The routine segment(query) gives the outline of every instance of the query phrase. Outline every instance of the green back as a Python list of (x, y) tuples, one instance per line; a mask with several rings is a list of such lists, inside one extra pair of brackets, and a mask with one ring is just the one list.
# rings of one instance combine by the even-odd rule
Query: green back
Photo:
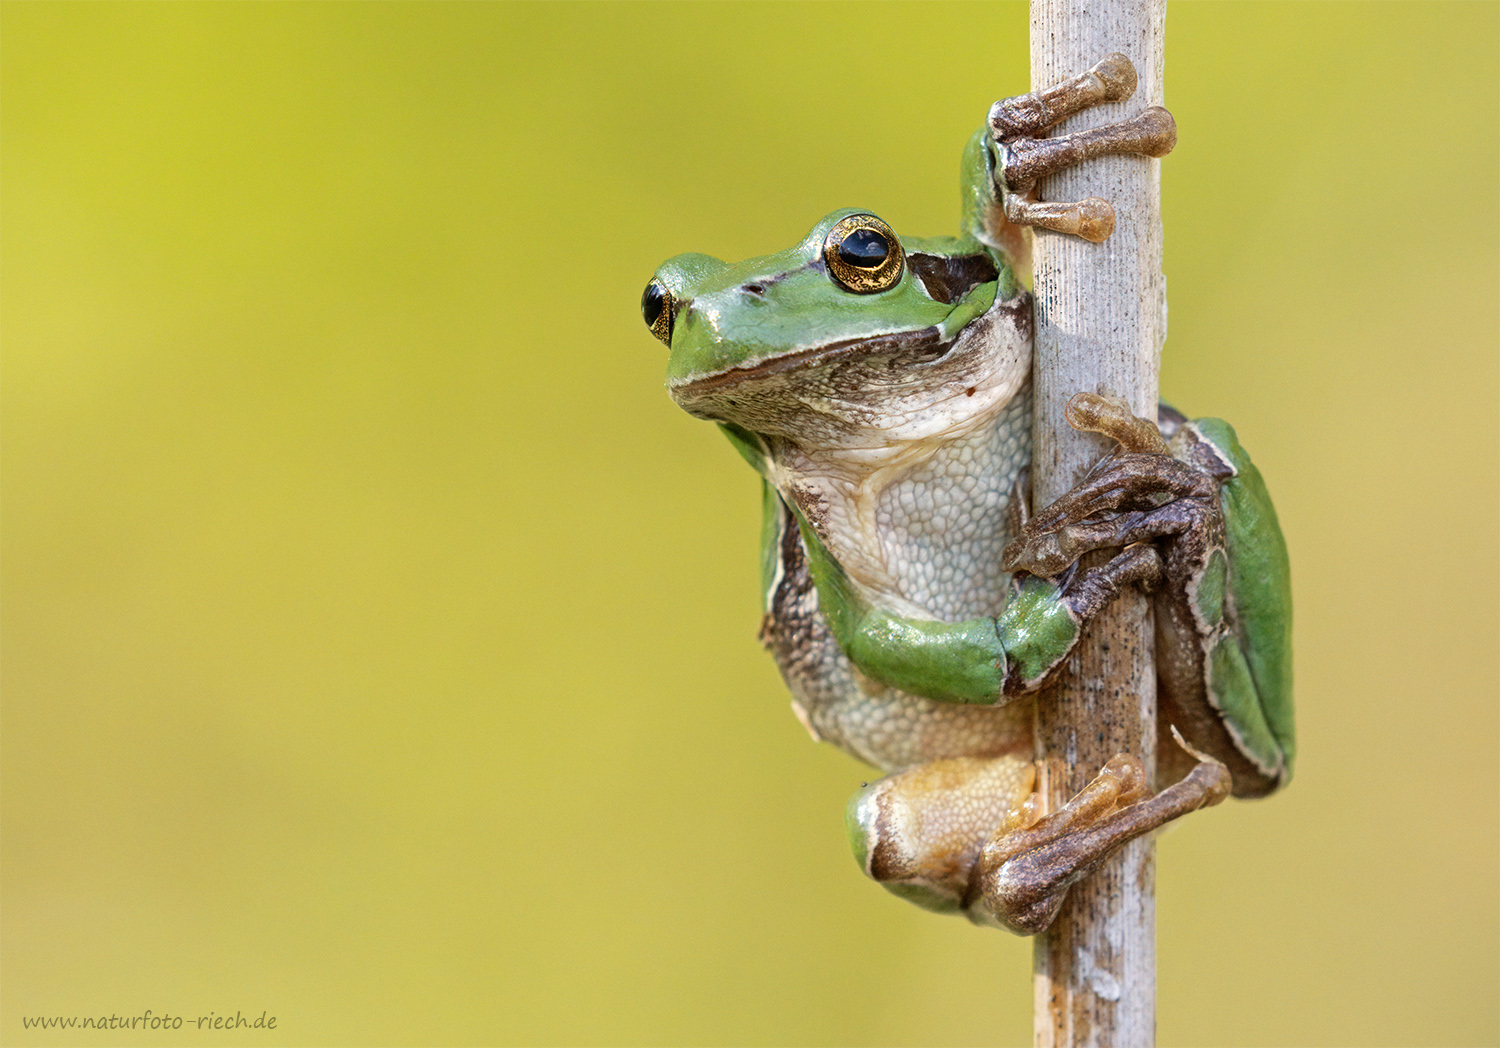
[(1237, 616), (1236, 628), (1267, 724), (1284, 752), (1289, 776), (1295, 759), (1291, 637), (1292, 621), (1289, 558), (1276, 513), (1261, 475), (1239, 443), (1232, 427), (1221, 419), (1195, 419), (1199, 431), (1229, 455), (1238, 475), (1224, 485), (1221, 494), (1230, 564), (1229, 590)]

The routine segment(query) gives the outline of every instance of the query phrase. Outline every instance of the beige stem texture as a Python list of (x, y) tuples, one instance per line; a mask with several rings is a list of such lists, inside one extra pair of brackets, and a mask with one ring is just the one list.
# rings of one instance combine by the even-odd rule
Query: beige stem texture
[[(1065, 402), (1078, 391), (1124, 396), (1138, 416), (1156, 418), (1160, 353), (1166, 326), (1158, 161), (1136, 155), (1096, 159), (1044, 179), (1039, 186), (1042, 200), (1077, 201), (1093, 195), (1109, 201), (1117, 212), (1115, 233), (1100, 245), (1039, 230), (1034, 241), (1036, 331), (1033, 504), (1041, 508), (1072, 487), (1110, 446), (1100, 436), (1073, 431), (1064, 419)], [(1154, 844), (1144, 839), (1130, 844), (1073, 889), (1052, 927), (1034, 942), (1035, 1044), (1043, 1046), (1147, 1046), (1155, 1042), (1155, 951)], [(1036, 739), (1045, 788), (1054, 807), (1081, 788), (1118, 752), (1141, 757), (1155, 786), (1155, 682), (1150, 614), (1144, 598), (1132, 592), (1118, 601), (1093, 623), (1059, 683), (1038, 698)], [(1058, 126), (1057, 134), (1124, 118), (1162, 101), (1165, 0), (1031, 0), (1031, 66), (1034, 91), (1079, 72), (1113, 51), (1124, 52), (1136, 66), (1140, 82), (1133, 98), (1084, 111)]]

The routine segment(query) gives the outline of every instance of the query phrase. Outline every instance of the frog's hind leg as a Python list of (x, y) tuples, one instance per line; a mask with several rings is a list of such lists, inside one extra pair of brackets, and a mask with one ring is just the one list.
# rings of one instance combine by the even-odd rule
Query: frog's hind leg
[[(853, 849), (865, 872), (893, 892), (923, 907), (942, 912), (961, 912), (972, 895), (974, 875), (983, 845), (1003, 827), (1015, 811), (1015, 819), (1027, 824), (1036, 820), (1034, 793), (1035, 767), (1028, 753), (990, 757), (955, 757), (936, 760), (872, 782), (849, 801), (847, 827)], [(975, 920), (985, 920), (984, 913), (972, 914)]]
[(1200, 761), (1185, 778), (1152, 797), (1147, 794), (1145, 769), (1137, 757), (1121, 754), (1108, 761), (1097, 777), (1062, 808), (1028, 826), (1006, 827), (986, 844), (976, 867), (971, 896), (965, 903), (972, 915), (977, 911), (1018, 934), (1036, 934), (1051, 924), (1070, 886), (1090, 873), (1119, 847), (1191, 811), (1219, 803), (1230, 794), (1229, 770), (1209, 757), (1194, 753)]
[(1047, 815), (1043, 795), (1035, 791), (1036, 767), (1028, 752), (993, 757), (957, 757), (936, 760), (872, 782), (850, 801), (847, 820), (851, 844), (867, 874), (898, 895), (935, 912), (963, 913), (976, 923), (997, 925), (1021, 934), (1034, 934), (1048, 926), (1071, 885), (1089, 873), (1120, 846), (1189, 811), (1215, 804), (1229, 794), (1230, 777), (1223, 765), (1194, 752), (1199, 762), (1184, 779), (1151, 797), (1140, 759), (1122, 754), (1109, 761), (1094, 780), (1059, 810)]

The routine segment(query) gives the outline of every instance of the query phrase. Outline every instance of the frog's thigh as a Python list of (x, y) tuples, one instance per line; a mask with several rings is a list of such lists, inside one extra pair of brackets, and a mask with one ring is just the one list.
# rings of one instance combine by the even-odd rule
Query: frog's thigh
[(847, 811), (847, 827), (854, 852), (867, 874), (893, 892), (929, 909), (952, 912), (960, 909), (970, 885), (973, 868), (986, 841), (998, 831), (1009, 812), (1032, 795), (1036, 767), (1028, 755), (943, 758), (873, 782), (852, 798)]

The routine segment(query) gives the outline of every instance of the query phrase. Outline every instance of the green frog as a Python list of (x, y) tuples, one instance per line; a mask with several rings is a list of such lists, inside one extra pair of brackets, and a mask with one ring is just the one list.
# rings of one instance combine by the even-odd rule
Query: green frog
[[(887, 773), (854, 796), (846, 820), (855, 855), (868, 876), (916, 904), (1030, 935), (1048, 926), (1069, 887), (1125, 842), (1227, 796), (1260, 797), (1288, 783), (1294, 764), (1287, 551), (1264, 482), (1226, 422), (1186, 418), (1164, 406), (1157, 420), (1135, 418), (1121, 400), (1081, 393), (1068, 407), (1072, 425), (1106, 434), (1117, 445), (1074, 490), (1032, 515), (1026, 479), (1031, 450), (1032, 303), (1021, 277), (1029, 225), (1102, 241), (1114, 221), (1107, 202), (1038, 202), (1033, 184), (1042, 175), (1105, 153), (1163, 154), (1176, 136), (1165, 110), (1062, 138), (1042, 134), (1068, 114), (1133, 92), (1134, 70), (1116, 55), (1049, 91), (999, 101), (962, 156), (962, 235), (936, 238), (901, 237), (870, 210), (844, 209), (825, 216), (791, 249), (733, 264), (700, 254), (678, 255), (657, 269), (641, 298), (645, 325), (669, 347), (668, 392), (683, 409), (715, 423), (764, 480), (762, 641), (775, 657), (806, 730)], [(1052, 811), (1038, 792), (1032, 705), (1096, 614), (1128, 586), (1152, 595), (1162, 741), (1156, 794), (1138, 756), (1112, 758), (1083, 791)], [(1080, 568), (1080, 556), (1105, 550), (1103, 563)]]

